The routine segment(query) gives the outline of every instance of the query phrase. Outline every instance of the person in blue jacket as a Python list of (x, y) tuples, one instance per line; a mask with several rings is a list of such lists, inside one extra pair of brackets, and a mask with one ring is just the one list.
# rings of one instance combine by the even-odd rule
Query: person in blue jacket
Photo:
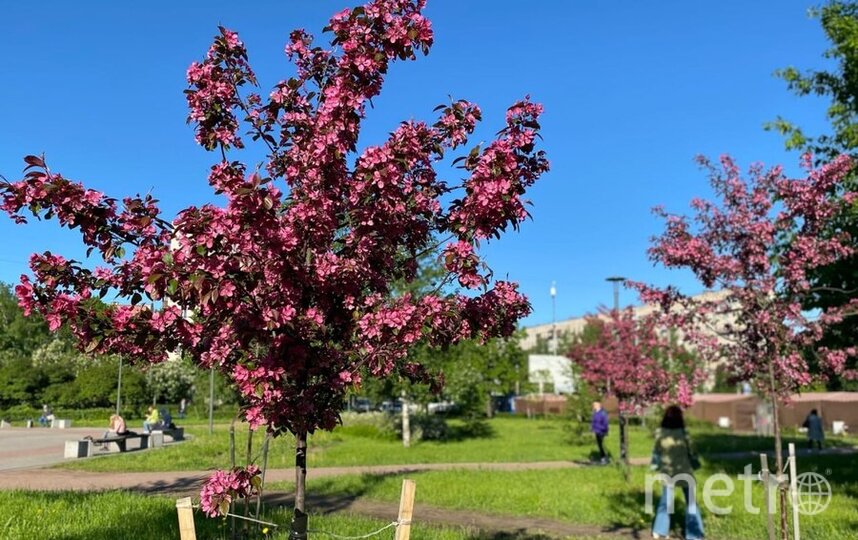
[(600, 462), (603, 464), (607, 463), (607, 455), (604, 449), (604, 437), (608, 434), (609, 424), (608, 414), (603, 408), (601, 403), (597, 401), (592, 404), (593, 412), (591, 423), (591, 430), (595, 435), (600, 457)]

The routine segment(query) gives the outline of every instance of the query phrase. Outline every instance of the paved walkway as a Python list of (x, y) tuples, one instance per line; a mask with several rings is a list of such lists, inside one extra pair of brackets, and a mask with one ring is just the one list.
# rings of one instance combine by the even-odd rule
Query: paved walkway
[[(199, 490), (200, 483), (209, 475), (210, 471), (137, 472), (119, 473), (105, 473), (59, 469), (37, 469), (33, 470), (0, 470), (0, 489), (67, 490), (88, 491), (110, 489), (126, 489), (150, 493), (188, 493)], [(455, 463), (338, 467), (318, 467), (308, 469), (308, 479), (353, 474), (395, 475), (426, 471), (459, 469), (497, 471), (566, 469), (588, 466), (582, 463), (570, 461), (547, 461), (523, 463)], [(294, 480), (294, 469), (269, 469), (266, 473), (266, 481), (288, 482)], [(639, 458), (631, 460), (634, 465), (644, 464), (646, 459)]]
[[(68, 461), (64, 456), (64, 447), (66, 441), (80, 440), (88, 436), (99, 438), (104, 435), (106, 428), (95, 428), (91, 427), (60, 429), (38, 427), (36, 428), (6, 428), (0, 429), (0, 472), (14, 470), (37, 469)], [(128, 444), (128, 451), (140, 451), (139, 439)], [(93, 451), (97, 454), (107, 454), (107, 447), (96, 447)], [(164, 442), (165, 446), (182, 443), (168, 439)], [(112, 448), (111, 453), (119, 452)]]
[(106, 429), (89, 428), (51, 429), (53, 428), (35, 427), (37, 428), (6, 428), (0, 429), (0, 471), (47, 466), (64, 461), (64, 444), (66, 440), (78, 440), (88, 436), (98, 437), (102, 435)]

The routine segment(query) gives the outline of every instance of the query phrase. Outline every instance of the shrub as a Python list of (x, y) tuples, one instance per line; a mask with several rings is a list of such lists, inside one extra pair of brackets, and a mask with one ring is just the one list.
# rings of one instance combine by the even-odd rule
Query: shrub
[(371, 439), (390, 440), (396, 440), (397, 433), (401, 434), (401, 429), (397, 432), (395, 428), (392, 415), (380, 412), (363, 413), (347, 412), (341, 413), (342, 425), (336, 429), (337, 432)]
[[(426, 440), (443, 441), (449, 439), (451, 431), (444, 416), (419, 413), (410, 415), (409, 421), (412, 441)], [(402, 419), (400, 414), (388, 414), (389, 419), (397, 438), (402, 438)]]

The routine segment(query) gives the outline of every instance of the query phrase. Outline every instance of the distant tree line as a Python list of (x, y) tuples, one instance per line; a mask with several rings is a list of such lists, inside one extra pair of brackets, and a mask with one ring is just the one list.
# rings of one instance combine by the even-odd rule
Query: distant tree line
[[(37, 409), (44, 403), (56, 408), (84, 409), (114, 407), (116, 402), (119, 358), (115, 356), (90, 357), (79, 352), (75, 347), (71, 335), (64, 328), (55, 333), (50, 332), (46, 323), (37, 313), (25, 318), (10, 285), (0, 283), (0, 411)], [(202, 387), (201, 400), (208, 395), (208, 372), (196, 368), (184, 359), (165, 362), (145, 370), (133, 365), (132, 359), (123, 359), (122, 380), (122, 409), (134, 415), (152, 403), (177, 403), (183, 398), (193, 398), (196, 390)], [(234, 392), (228, 390), (221, 376), (217, 376), (217, 401), (235, 402)]]

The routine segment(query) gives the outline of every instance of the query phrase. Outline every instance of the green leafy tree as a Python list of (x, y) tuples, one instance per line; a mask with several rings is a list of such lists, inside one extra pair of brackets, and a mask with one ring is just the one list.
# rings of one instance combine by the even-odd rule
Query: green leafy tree
[(493, 396), (511, 394), (515, 389), (516, 383), (526, 379), (527, 373), (527, 356), (520, 346), (521, 332), (509, 338), (491, 340), (484, 344), (474, 341), (465, 341), (450, 347), (443, 351), (424, 351), (426, 363), (435, 367), (444, 374), (445, 386), (442, 395), (445, 399), (455, 402), (467, 420), (476, 421), (493, 415)]
[[(113, 407), (116, 402), (117, 383), (119, 363), (118, 357), (108, 356), (92, 360), (85, 368), (80, 370), (75, 378), (67, 384), (51, 386), (44, 391), (44, 400), (63, 407), (77, 408)], [(145, 376), (138, 370), (125, 365), (122, 374), (122, 410), (139, 413), (150, 400)]]
[[(810, 11), (818, 19), (832, 46), (822, 55), (833, 62), (833, 69), (802, 71), (792, 66), (775, 72), (787, 83), (788, 88), (798, 96), (814, 95), (830, 100), (826, 113), (830, 124), (831, 132), (808, 136), (800, 127), (781, 117), (766, 125), (766, 129), (775, 130), (784, 135), (786, 148), (813, 153), (819, 163), (826, 162), (843, 153), (856, 157), (858, 146), (858, 2), (833, 1)], [(806, 309), (825, 309), (843, 305), (858, 296), (858, 257), (854, 256), (817, 270), (809, 277), (816, 293), (804, 304)], [(846, 347), (858, 343), (858, 316), (844, 318), (842, 323), (831, 327), (819, 345), (833, 349)], [(830, 234), (848, 233), (854, 243), (858, 243), (858, 201), (846, 209), (831, 227)], [(858, 389), (858, 384), (833, 376), (828, 382), (829, 390)], [(858, 176), (853, 172), (846, 183), (854, 187), (858, 182)], [(810, 354), (809, 362), (813, 365), (816, 359)]]
[(833, 1), (819, 8), (811, 9), (811, 14), (819, 19), (823, 30), (833, 46), (822, 54), (827, 59), (832, 60), (836, 66), (831, 70), (813, 70), (803, 71), (792, 66), (776, 71), (776, 75), (786, 81), (788, 88), (798, 96), (816, 95), (831, 100), (826, 114), (833, 132), (812, 136), (806, 134), (802, 129), (783, 117), (779, 117), (766, 125), (766, 129), (778, 131), (785, 136), (787, 149), (812, 152), (818, 159), (827, 161), (843, 153), (853, 153), (858, 146), (858, 51), (858, 5), (854, 2)]
[(151, 366), (148, 371), (149, 390), (153, 397), (153, 402), (177, 403), (182, 399), (190, 396), (194, 385), (197, 370), (188, 359), (179, 357)]
[(32, 317), (24, 317), (14, 293), (8, 284), (0, 282), (0, 351), (7, 353), (6, 359), (19, 358), (29, 358), (34, 351), (51, 338), (48, 328), (43, 318), (37, 315)]
[(2, 351), (0, 355), (0, 409), (18, 405), (23, 405), (34, 407), (38, 405), (41, 398), (43, 389), (48, 385), (48, 377), (44, 371), (33, 367), (29, 358), (16, 354), (11, 354), (7, 351)]

